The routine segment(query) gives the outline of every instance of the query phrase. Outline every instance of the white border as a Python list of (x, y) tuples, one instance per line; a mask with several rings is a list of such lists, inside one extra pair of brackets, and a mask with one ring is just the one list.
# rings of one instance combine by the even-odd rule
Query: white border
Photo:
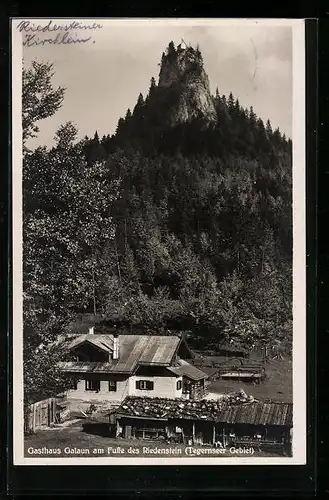
[[(90, 458), (29, 458), (24, 456), (23, 413), (23, 346), (22, 255), (22, 133), (21, 114), (22, 35), (15, 27), (23, 18), (12, 18), (12, 143), (13, 249), (13, 398), (13, 455), (14, 465), (190, 465), (300, 465), (306, 464), (306, 302), (306, 285), (305, 176), (306, 172), (305, 165), (305, 21), (301, 19), (165, 19), (88, 19), (84, 21), (106, 22), (128, 26), (139, 24), (146, 25), (152, 24), (176, 26), (187, 25), (229, 27), (264, 25), (269, 26), (291, 26), (293, 31), (293, 291), (294, 295), (293, 308), (293, 401), (294, 405), (293, 416), (293, 457), (219, 458), (215, 457), (199, 458), (119, 458), (114, 457)], [(52, 20), (56, 22), (69, 20), (73, 18), (62, 18)]]

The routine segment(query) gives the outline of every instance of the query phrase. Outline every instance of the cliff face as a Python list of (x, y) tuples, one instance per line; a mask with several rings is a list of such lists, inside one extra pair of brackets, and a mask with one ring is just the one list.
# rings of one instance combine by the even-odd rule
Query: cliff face
[(179, 45), (176, 50), (173, 46), (169, 46), (166, 54), (163, 54), (162, 59), (158, 87), (169, 92), (174, 92), (177, 97), (176, 101), (170, 110), (168, 110), (171, 124), (184, 123), (196, 118), (200, 118), (209, 123), (217, 121), (217, 115), (212, 96), (211, 96), (208, 77), (204, 70), (202, 56), (198, 49), (194, 49), (191, 47), (183, 47)]

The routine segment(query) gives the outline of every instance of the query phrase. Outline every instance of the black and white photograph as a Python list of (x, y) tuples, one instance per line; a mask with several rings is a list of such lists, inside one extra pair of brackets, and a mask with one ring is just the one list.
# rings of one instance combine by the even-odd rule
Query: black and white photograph
[(13, 432), (15, 465), (280, 464), (306, 464), (305, 144), (304, 82), (305, 78), (304, 21), (277, 19), (39, 19), (12, 19), (12, 92), (13, 310)]

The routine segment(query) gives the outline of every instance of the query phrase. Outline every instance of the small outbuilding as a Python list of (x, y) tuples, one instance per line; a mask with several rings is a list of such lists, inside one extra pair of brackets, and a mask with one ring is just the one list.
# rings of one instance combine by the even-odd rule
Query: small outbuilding
[(231, 361), (221, 364), (219, 370), (219, 374), (222, 379), (226, 379), (243, 381), (248, 382), (254, 382), (258, 383), (265, 379), (266, 375), (265, 368), (263, 363), (246, 363), (243, 361)]
[(275, 450), (285, 454), (291, 454), (292, 404), (266, 401), (253, 401), (247, 398), (246, 402), (233, 404), (234, 399), (222, 401), (208, 400), (195, 401), (173, 400), (158, 398), (149, 398), (127, 397), (116, 412), (110, 416), (110, 427), (117, 437), (122, 437), (126, 439), (153, 440), (163, 440), (167, 442), (218, 446), (251, 446), (257, 449)]

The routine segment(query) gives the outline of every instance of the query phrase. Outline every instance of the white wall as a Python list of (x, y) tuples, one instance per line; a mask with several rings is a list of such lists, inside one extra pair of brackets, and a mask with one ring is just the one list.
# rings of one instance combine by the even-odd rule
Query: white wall
[[(129, 391), (130, 395), (148, 397), (176, 398), (182, 397), (182, 388), (179, 390), (176, 389), (176, 385), (178, 380), (182, 381), (182, 377), (168, 376), (146, 376), (142, 375), (138, 376), (136, 375), (131, 377), (130, 376), (129, 387)], [(154, 386), (153, 390), (144, 390), (136, 389), (136, 382), (141, 380), (148, 380), (153, 382)]]
[[(115, 402), (122, 401), (127, 395), (149, 397), (176, 398), (182, 397), (182, 388), (177, 391), (177, 381), (180, 380), (182, 381), (182, 377), (168, 376), (151, 376), (137, 375), (126, 378), (116, 378), (102, 374), (101, 376), (108, 379), (100, 381), (100, 389), (98, 392), (92, 391), (86, 391), (85, 386), (85, 379), (78, 381), (76, 390), (70, 390), (66, 393), (68, 398), (71, 399), (103, 401), (110, 401)], [(154, 390), (144, 390), (136, 389), (136, 381), (140, 380), (148, 380), (154, 383)], [(108, 380), (117, 380), (117, 391), (115, 392), (108, 390)]]
[[(98, 392), (94, 391), (87, 391), (85, 388), (85, 379), (78, 381), (76, 390), (71, 390), (67, 391), (67, 397), (70, 399), (74, 399), (102, 401), (110, 401), (114, 402), (121, 401), (128, 395), (129, 382), (129, 378), (125, 378), (117, 379), (108, 377), (107, 380), (100, 380), (100, 389)], [(109, 379), (116, 380), (117, 384), (117, 391), (108, 391), (109, 383)], [(106, 378), (106, 375), (102, 376)]]

